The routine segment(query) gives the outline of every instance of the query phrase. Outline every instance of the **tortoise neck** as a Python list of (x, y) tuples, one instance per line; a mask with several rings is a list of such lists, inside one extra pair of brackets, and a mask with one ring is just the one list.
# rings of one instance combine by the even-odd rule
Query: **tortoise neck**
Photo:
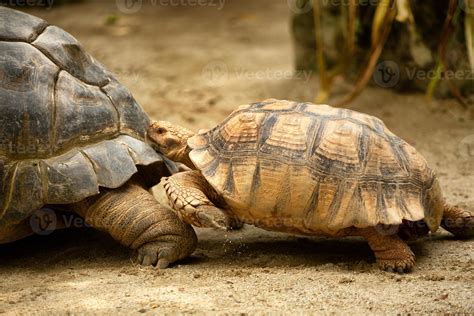
[(188, 167), (194, 170), (196, 170), (197, 169), (191, 160), (189, 156), (190, 153), (192, 149), (188, 146), (190, 145), (185, 145), (187, 146), (183, 146), (183, 148), (178, 154), (178, 156), (176, 160), (182, 163)]

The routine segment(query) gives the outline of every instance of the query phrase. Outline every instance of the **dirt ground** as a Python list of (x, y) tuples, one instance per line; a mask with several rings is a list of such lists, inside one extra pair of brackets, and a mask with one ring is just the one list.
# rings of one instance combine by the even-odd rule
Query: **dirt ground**
[[(246, 226), (242, 231), (226, 233), (198, 229), (199, 245), (192, 257), (166, 270), (140, 267), (131, 262), (129, 251), (106, 236), (88, 229), (63, 230), (44, 237), (38, 236), (0, 247), (0, 313), (72, 313), (83, 312), (106, 313), (241, 313), (256, 314), (296, 312), (315, 313), (389, 314), (415, 312), (440, 313), (474, 313), (474, 241), (458, 241), (443, 230), (411, 245), (417, 257), (417, 267), (412, 273), (401, 275), (382, 272), (375, 266), (373, 254), (363, 240), (353, 238), (337, 239), (299, 237), (267, 232)], [(238, 105), (271, 97), (307, 101), (311, 101), (317, 88), (316, 80), (292, 75), (292, 49), (289, 28), (290, 11), (286, 1), (227, 0), (219, 11), (219, 2), (208, 0), (208, 6), (192, 6), (196, 1), (181, 1), (181, 8), (166, 4), (172, 2), (144, 0), (141, 8), (134, 14), (121, 13), (114, 1), (93, 1), (46, 10), (33, 9), (25, 10), (63, 28), (79, 39), (91, 54), (116, 73), (152, 117), (176, 122), (193, 129), (208, 128), (219, 122)], [(349, 108), (379, 116), (397, 134), (415, 146), (438, 172), (446, 197), (450, 202), (474, 209), (474, 109), (464, 110), (454, 101), (446, 100), (428, 103), (422, 94), (399, 95), (384, 89), (372, 87), (366, 90)]]

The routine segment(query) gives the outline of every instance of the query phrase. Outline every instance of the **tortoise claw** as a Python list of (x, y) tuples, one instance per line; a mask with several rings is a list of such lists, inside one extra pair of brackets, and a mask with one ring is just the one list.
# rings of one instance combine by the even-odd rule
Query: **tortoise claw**
[(414, 258), (409, 258), (405, 260), (378, 260), (377, 262), (381, 269), (392, 273), (399, 273), (401, 274), (410, 272), (413, 268), (415, 263)]
[(213, 206), (207, 205), (196, 207), (194, 224), (199, 227), (210, 228), (214, 228), (225, 231), (232, 230), (236, 225), (235, 220), (230, 217), (226, 214), (220, 209)]
[(138, 249), (137, 261), (140, 265), (147, 266), (155, 266), (161, 269), (167, 268), (170, 264), (178, 259), (177, 251), (173, 249), (173, 245), (167, 243), (157, 242), (153, 242), (144, 245)]
[(216, 218), (212, 215), (200, 212), (198, 214), (197, 212), (198, 221), (201, 227), (215, 228), (217, 229), (226, 231), (231, 229), (232, 228), (229, 222), (222, 218)]
[(166, 250), (164, 250), (158, 254), (158, 259), (157, 266), (159, 269), (163, 269), (167, 268), (170, 264), (170, 261), (168, 260), (169, 256), (170, 256)]

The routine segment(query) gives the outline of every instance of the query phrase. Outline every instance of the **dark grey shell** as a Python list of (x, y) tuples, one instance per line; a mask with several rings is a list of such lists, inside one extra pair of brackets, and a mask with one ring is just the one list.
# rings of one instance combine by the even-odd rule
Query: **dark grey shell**
[(136, 165), (147, 165), (157, 162), (163, 163), (162, 157), (144, 142), (149, 119), (127, 89), (121, 85), (111, 73), (84, 51), (79, 42), (69, 34), (57, 27), (49, 25), (41, 19), (0, 6), (0, 211), (0, 224), (20, 221), (45, 204), (63, 204), (74, 203), (99, 192), (99, 187), (116, 188), (124, 184), (137, 170)]

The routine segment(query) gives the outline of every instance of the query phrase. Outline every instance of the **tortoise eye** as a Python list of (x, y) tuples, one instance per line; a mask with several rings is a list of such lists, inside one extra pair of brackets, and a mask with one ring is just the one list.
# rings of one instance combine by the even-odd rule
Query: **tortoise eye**
[(163, 127), (159, 127), (157, 131), (158, 134), (163, 134), (167, 132), (167, 129)]

